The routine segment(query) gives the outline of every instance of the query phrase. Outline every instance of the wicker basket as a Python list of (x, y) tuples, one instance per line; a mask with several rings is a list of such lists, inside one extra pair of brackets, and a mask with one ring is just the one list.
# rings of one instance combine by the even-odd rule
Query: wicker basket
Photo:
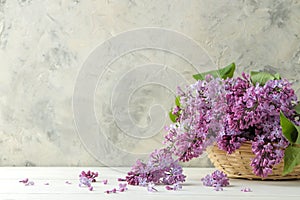
[(300, 179), (300, 166), (295, 167), (293, 171), (289, 174), (284, 176), (282, 175), (283, 167), (283, 161), (277, 165), (274, 166), (272, 174), (265, 178), (262, 178), (253, 174), (252, 169), (250, 165), (251, 160), (254, 156), (251, 149), (251, 142), (246, 142), (237, 150), (233, 154), (228, 154), (224, 151), (220, 150), (216, 145), (207, 150), (208, 156), (216, 168), (224, 172), (231, 178), (259, 179), (262, 180), (277, 180), (296, 179)]

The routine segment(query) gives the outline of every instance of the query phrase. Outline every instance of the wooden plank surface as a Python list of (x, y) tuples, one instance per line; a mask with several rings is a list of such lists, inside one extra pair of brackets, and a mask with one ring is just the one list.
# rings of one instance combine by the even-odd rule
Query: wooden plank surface
[[(230, 187), (225, 187), (223, 191), (214, 191), (213, 188), (203, 186), (200, 180), (205, 175), (215, 170), (211, 168), (185, 168), (184, 170), (188, 180), (183, 185), (182, 191), (168, 191), (162, 186), (157, 186), (158, 192), (150, 193), (145, 187), (128, 186), (128, 190), (124, 193), (106, 194), (105, 191), (109, 189), (118, 188), (118, 183), (117, 178), (124, 177), (129, 168), (90, 167), (71, 168), (65, 167), (4, 167), (0, 167), (0, 199), (6, 200), (21, 199), (52, 199), (72, 199), (76, 200), (83, 199), (148, 199), (189, 199), (193, 198), (214, 199), (281, 199), (285, 198), (292, 199), (300, 199), (300, 181), (253, 181), (237, 179), (230, 179)], [(90, 191), (86, 188), (82, 188), (78, 186), (79, 181), (78, 176), (82, 170), (90, 170), (99, 172), (98, 180), (108, 179), (108, 184), (105, 185), (100, 182), (93, 183), (94, 191)], [(35, 183), (33, 186), (26, 186), (18, 181), (27, 178)], [(246, 186), (250, 188), (254, 191), (247, 193), (239, 191)], [(72, 184), (65, 184), (66, 180)], [(49, 182), (49, 186), (44, 184)]]

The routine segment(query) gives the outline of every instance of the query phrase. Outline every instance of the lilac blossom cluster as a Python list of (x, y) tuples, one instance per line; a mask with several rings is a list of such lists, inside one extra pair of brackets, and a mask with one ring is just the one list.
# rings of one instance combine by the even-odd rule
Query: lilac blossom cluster
[(254, 173), (259, 176), (264, 177), (272, 173), (272, 168), (282, 160), (284, 155), (284, 149), (290, 144), (283, 135), (280, 123), (280, 111), (296, 124), (300, 124), (297, 120), (293, 119), (295, 115), (294, 107), (297, 102), (297, 97), (289, 82), (285, 79), (267, 81), (264, 85), (256, 84), (252, 83), (249, 75), (243, 74), (242, 77), (234, 78), (228, 78), (224, 80), (207, 75), (205, 80), (200, 80), (189, 86), (184, 91), (178, 88), (178, 94), (180, 101), (180, 105), (174, 108), (173, 113), (176, 117), (176, 122), (168, 127), (168, 133), (165, 137), (165, 143), (173, 154), (179, 157), (179, 161), (188, 161), (201, 155), (207, 146), (216, 142), (219, 148), (230, 154), (240, 147), (244, 142), (248, 141), (252, 142), (252, 150), (255, 156), (251, 162)]
[(227, 106), (225, 98), (225, 88), (220, 78), (214, 79), (208, 75), (204, 81), (199, 81), (187, 87), (185, 91), (178, 88), (178, 94), (180, 98), (180, 108), (176, 107), (173, 111), (173, 114), (178, 116), (177, 123), (171, 125), (167, 129), (168, 133), (165, 137), (165, 141), (164, 142), (176, 156), (178, 156), (179, 160), (185, 162), (198, 157), (204, 152), (207, 146), (211, 145), (217, 136), (216, 133), (224, 131), (224, 127), (222, 122)]
[(226, 174), (221, 171), (217, 170), (210, 174), (206, 175), (205, 177), (200, 180), (202, 181), (204, 186), (214, 187), (216, 191), (222, 191), (223, 189), (223, 187), (225, 187), (229, 185), (229, 180)]
[(292, 119), (295, 114), (294, 107), (297, 101), (297, 97), (289, 82), (285, 79), (279, 80), (271, 80), (262, 86), (258, 84), (254, 85), (250, 84), (250, 77), (244, 74), (242, 79), (227, 79), (224, 84), (228, 86), (226, 97), (228, 105), (228, 109), (226, 113), (225, 124), (226, 129), (231, 130), (220, 135), (218, 142), (219, 148), (225, 150), (230, 153), (239, 147), (242, 142), (247, 141), (252, 141), (252, 150), (255, 156), (251, 163), (254, 174), (264, 177), (272, 173), (273, 166), (281, 162), (284, 156), (284, 150), (289, 144), (283, 135), (280, 123), (280, 110), (289, 118)]
[(179, 165), (178, 160), (173, 159), (172, 153), (169, 149), (163, 148), (164, 149), (155, 150), (150, 154), (148, 162), (143, 162), (140, 160), (138, 160), (127, 175), (125, 180), (131, 185), (137, 185), (141, 186), (148, 187), (148, 191), (155, 191), (154, 185), (157, 184), (174, 185), (174, 187), (179, 188), (179, 184), (185, 181), (185, 177), (182, 172), (182, 167)]

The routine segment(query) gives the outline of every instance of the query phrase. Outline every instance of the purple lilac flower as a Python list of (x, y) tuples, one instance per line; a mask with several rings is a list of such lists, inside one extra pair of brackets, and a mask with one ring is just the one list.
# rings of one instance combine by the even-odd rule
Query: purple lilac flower
[[(181, 109), (179, 106), (175, 106), (172, 111), (172, 114), (176, 116), (179, 116), (180, 115)], [(176, 121), (178, 121), (178, 118), (176, 118)]]
[(148, 182), (147, 178), (143, 177), (139, 177), (138, 179), (139, 181), (138, 185), (144, 187), (146, 187), (148, 184), (147, 180)]
[(205, 177), (201, 179), (201, 180), (205, 186), (214, 187), (215, 190), (217, 191), (221, 191), (224, 189), (221, 187), (225, 187), (229, 185), (229, 180), (226, 174), (221, 171), (217, 170), (210, 174), (206, 175)]
[(91, 187), (91, 180), (89, 178), (82, 176), (81, 178), (80, 176), (80, 181), (79, 185), (80, 187), (84, 186)]
[(94, 178), (98, 177), (98, 172), (91, 172), (90, 170), (86, 172), (84, 171), (83, 170), (79, 176), (80, 177), (86, 177), (92, 181), (90, 182), (96, 182), (96, 179)]
[(125, 178), (128, 183), (128, 184), (133, 185), (139, 185), (142, 179), (143, 181), (143, 179), (147, 180), (148, 173), (150, 173), (151, 172), (147, 169), (147, 165), (140, 160), (137, 160), (135, 164), (132, 167), (131, 171), (128, 172), (126, 178)]
[(127, 185), (126, 183), (122, 183), (124, 184), (120, 183), (119, 186), (119, 192), (123, 192), (127, 190), (128, 190)]
[[(80, 175), (79, 176), (79, 187), (88, 187), (91, 192), (93, 190), (93, 186), (91, 184), (92, 182), (96, 182), (96, 179), (94, 178), (98, 177), (98, 172), (92, 172), (89, 170), (88, 172), (82, 171)], [(104, 180), (104, 185), (106, 181), (107, 184), (107, 180)]]
[(182, 188), (182, 187), (181, 183), (176, 183), (174, 184), (172, 185), (174, 186), (166, 185), (165, 189), (166, 188), (168, 190), (174, 190), (175, 191), (183, 189)]
[[(274, 165), (280, 163), (284, 156), (284, 148), (288, 146), (288, 142), (283, 137), (283, 135), (281, 139), (275, 137), (274, 133), (270, 133), (270, 135), (261, 135), (256, 137), (255, 141), (252, 142), (252, 151), (254, 152), (255, 156), (251, 161), (251, 165), (253, 169), (255, 174), (264, 177), (272, 173), (272, 169)], [(281, 142), (276, 143), (276, 141), (278, 141), (281, 140)]]
[(247, 137), (241, 132), (237, 132), (233, 130), (230, 130), (226, 123), (224, 128), (224, 132), (220, 133), (217, 137), (217, 142), (219, 149), (223, 150), (230, 154), (234, 152), (237, 149), (239, 149), (243, 142), (247, 141)]
[(93, 186), (91, 185), (92, 179), (90, 179), (84, 176), (81, 176), (80, 179), (79, 187), (88, 187), (88, 188), (91, 192), (93, 190)]

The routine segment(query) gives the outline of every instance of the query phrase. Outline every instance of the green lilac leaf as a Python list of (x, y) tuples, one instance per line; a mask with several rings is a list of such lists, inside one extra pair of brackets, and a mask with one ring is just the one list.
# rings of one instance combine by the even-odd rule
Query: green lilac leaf
[(288, 119), (285, 116), (281, 111), (280, 113), (280, 122), (282, 129), (283, 134), (290, 143), (294, 143), (297, 142), (298, 138), (298, 130), (300, 130), (300, 129), (297, 129), (295, 125)]
[(277, 73), (273, 75), (273, 74), (267, 72), (263, 72), (251, 71), (250, 73), (250, 77), (253, 84), (256, 85), (258, 82), (260, 85), (264, 85), (267, 81), (272, 80), (276, 80), (281, 79), (280, 75)]
[(297, 138), (295, 142), (295, 144), (300, 144), (300, 126), (296, 126), (295, 124), (295, 128), (297, 129)]
[(295, 146), (289, 145), (285, 150), (284, 160), (284, 164), (283, 175), (287, 175), (288, 173), (292, 172), (295, 167), (300, 164), (300, 148)]
[(177, 96), (175, 100), (175, 105), (179, 107), (180, 107), (180, 96)]
[(204, 80), (206, 75), (210, 74), (211, 75), (215, 78), (219, 77), (223, 79), (230, 78), (232, 78), (235, 70), (235, 63), (231, 63), (231, 64), (225, 67), (218, 70), (214, 70), (197, 74), (193, 75), (194, 79), (199, 80)]
[(274, 76), (276, 80), (280, 80), (281, 78), (280, 74), (279, 73), (275, 73)]
[(172, 109), (169, 113), (169, 117), (171, 121), (175, 123), (176, 121), (176, 114), (175, 116), (172, 112)]
[(294, 108), (297, 114), (300, 114), (300, 104), (297, 104)]

